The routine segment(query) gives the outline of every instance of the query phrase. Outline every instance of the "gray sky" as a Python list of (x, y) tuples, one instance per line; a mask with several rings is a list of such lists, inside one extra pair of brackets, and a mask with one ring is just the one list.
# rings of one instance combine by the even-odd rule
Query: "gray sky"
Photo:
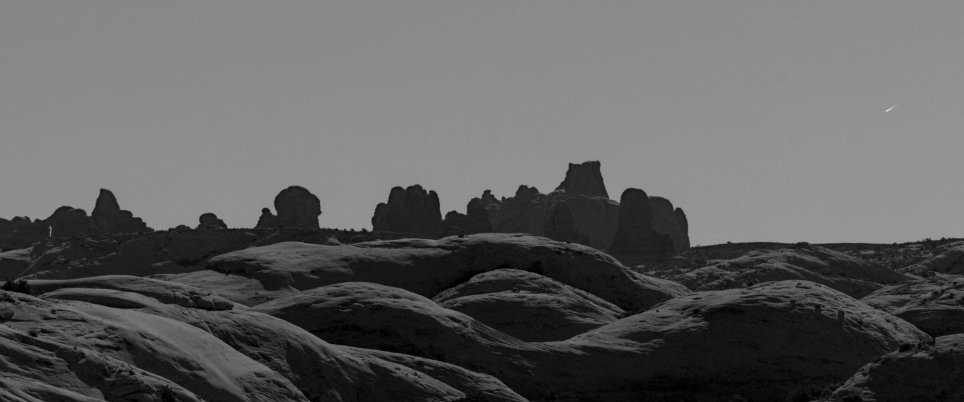
[(550, 191), (563, 179), (567, 163), (599, 159), (612, 198), (629, 186), (667, 197), (687, 211), (694, 245), (734, 241), (910, 241), (927, 237), (964, 236), (964, 2), (956, 1), (456, 1), (84, 1), (4, 0), (0, 8), (0, 216), (46, 217), (62, 204), (91, 210), (99, 187), (113, 189), (121, 205), (159, 229), (196, 222), (201, 212), (214, 212), (232, 227), (250, 227), (281, 188), (302, 184), (322, 199), (322, 227), (368, 227), (376, 203), (385, 201), (392, 186), (418, 183), (439, 193), (444, 215), (487, 189), (507, 197), (522, 183)]

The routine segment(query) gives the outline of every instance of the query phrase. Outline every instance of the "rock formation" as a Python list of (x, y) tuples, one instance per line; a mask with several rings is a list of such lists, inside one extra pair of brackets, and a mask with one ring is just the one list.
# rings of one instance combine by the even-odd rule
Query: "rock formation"
[[(598, 249), (606, 249), (611, 246), (619, 225), (619, 203), (609, 198), (600, 169), (602, 164), (596, 160), (578, 164), (569, 164), (564, 180), (555, 191), (545, 194), (539, 192), (537, 188), (521, 185), (514, 196), (497, 200), (488, 189), (477, 199), (488, 216), (492, 232), (503, 233), (524, 233), (548, 237), (555, 240), (580, 242)], [(662, 203), (658, 218), (654, 209), (653, 228), (663, 235), (654, 236), (653, 256), (662, 256), (672, 254), (674, 249), (681, 252), (689, 247), (688, 224), (681, 209), (675, 210), (667, 199), (656, 197), (654, 202)], [(461, 222), (465, 215), (447, 215), (449, 222)], [(673, 246), (667, 247), (664, 243), (667, 236), (671, 237)], [(457, 231), (445, 231), (451, 235)], [(662, 209), (668, 206), (668, 213)]]
[(414, 185), (407, 188), (397, 187), (392, 188), (387, 203), (381, 203), (377, 205), (372, 219), (373, 230), (377, 231), (409, 233), (426, 238), (438, 238), (442, 233), (442, 222), (438, 195), (433, 191), (426, 191), (419, 185)]
[(454, 235), (458, 234), (465, 235), (470, 234), (491, 232), (492, 228), (488, 214), (480, 198), (473, 198), (467, 205), (466, 210), (467, 214), (462, 214), (455, 211), (451, 211), (447, 213), (442, 223), (446, 235)]
[(537, 188), (524, 185), (520, 185), (513, 197), (504, 198), (497, 205), (490, 203), (486, 209), (490, 214), (490, 218), (494, 218), (493, 231), (501, 233), (526, 233), (536, 235), (544, 235), (544, 222), (546, 214), (548, 200), (546, 196), (540, 193)]
[(256, 225), (256, 228), (263, 229), (267, 229), (276, 228), (280, 226), (280, 222), (277, 216), (273, 214), (269, 208), (262, 208), (262, 212)]
[(624, 190), (620, 200), (618, 227), (612, 243), (608, 250), (612, 254), (644, 254), (654, 251), (650, 249), (654, 233), (652, 228), (653, 212), (649, 197), (643, 190), (632, 188)]
[(689, 249), (690, 245), (688, 220), (685, 213), (682, 209), (677, 207), (674, 212), (676, 221), (681, 231), (680, 239), (678, 244), (684, 248), (678, 249), (678, 251), (683, 251)]
[(677, 213), (672, 204), (668, 199), (661, 197), (650, 197), (653, 213), (653, 229), (658, 233), (663, 233), (672, 238), (674, 247), (677, 253), (689, 248), (688, 237), (677, 220)]
[(322, 212), (319, 199), (305, 188), (298, 186), (290, 186), (278, 193), (274, 200), (274, 204), (277, 215), (272, 214), (269, 208), (263, 208), (256, 227), (260, 229), (272, 229), (284, 227), (297, 227), (311, 229), (319, 229), (318, 218)]
[(889, 402), (916, 401), (964, 401), (964, 384), (960, 380), (964, 375), (964, 334), (954, 334), (935, 338), (933, 341), (906, 344), (859, 369), (855, 374), (831, 395), (830, 401), (866, 401)]
[(44, 220), (44, 224), (50, 227), (50, 237), (61, 238), (87, 235), (93, 232), (94, 228), (91, 220), (84, 210), (66, 206), (57, 209), (51, 216)]
[(116, 198), (112, 192), (106, 189), (101, 189), (93, 210), (91, 216), (94, 228), (99, 232), (116, 233), (143, 232), (152, 230), (140, 218), (134, 217), (130, 211), (120, 209), (119, 205)]
[(581, 164), (574, 164), (570, 163), (564, 180), (556, 189), (558, 191), (565, 191), (570, 194), (576, 194), (591, 197), (596, 197), (609, 198), (600, 170), (601, 164), (599, 161), (588, 161)]
[(573, 215), (565, 201), (558, 201), (552, 205), (551, 211), (546, 217), (544, 223), (544, 236), (557, 241), (574, 242), (582, 244), (589, 245), (590, 239), (575, 229)]
[(314, 229), (319, 229), (318, 218), (322, 212), (319, 199), (305, 188), (298, 186), (291, 186), (279, 192), (274, 201), (275, 209), (278, 215), (279, 224), (284, 227), (300, 227)]
[(522, 340), (533, 342), (560, 341), (615, 321), (625, 314), (624, 310), (592, 294), (561, 283), (536, 273), (512, 269), (501, 269), (476, 275), (467, 282), (441, 292), (432, 299), (441, 306), (466, 314), (483, 323)]
[(200, 215), (199, 219), (199, 223), (196, 229), (199, 230), (213, 230), (226, 229), (227, 225), (213, 213), (208, 212)]

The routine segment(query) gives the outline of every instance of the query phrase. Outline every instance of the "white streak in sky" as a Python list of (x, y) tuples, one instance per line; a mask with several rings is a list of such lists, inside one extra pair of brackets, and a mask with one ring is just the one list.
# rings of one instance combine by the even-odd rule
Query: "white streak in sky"
[(895, 105), (891, 106), (884, 111), (884, 113), (886, 113), (890, 112), (896, 108), (899, 104), (893, 104)]

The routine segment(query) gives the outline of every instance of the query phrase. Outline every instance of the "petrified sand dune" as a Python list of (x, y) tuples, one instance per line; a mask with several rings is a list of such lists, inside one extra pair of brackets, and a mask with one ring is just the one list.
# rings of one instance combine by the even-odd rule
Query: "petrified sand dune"
[[(52, 385), (95, 398), (103, 398), (100, 387), (113, 392), (115, 382), (126, 385), (144, 382), (142, 372), (148, 372), (176, 384), (204, 400), (232, 399), (245, 401), (270, 400), (308, 401), (305, 397), (286, 379), (259, 363), (243, 355), (210, 334), (190, 325), (171, 319), (136, 311), (111, 308), (89, 303), (66, 301), (54, 302), (6, 292), (0, 308), (13, 314), (2, 323), (13, 332), (8, 332), (10, 341), (3, 344), (21, 344), (24, 336), (54, 342), (73, 353), (65, 363), (85, 364), (85, 354), (95, 352), (98, 357), (102, 355), (109, 366), (121, 366), (120, 370), (103, 372), (102, 386), (94, 389), (75, 387), (66, 380), (62, 387), (57, 383)], [(150, 391), (158, 401), (163, 389), (145, 390), (141, 388), (133, 391), (144, 392)], [(76, 374), (98, 377), (96, 372)], [(112, 363), (119, 360), (124, 365)]]
[(440, 307), (428, 299), (403, 290), (366, 283), (344, 283), (319, 288), (256, 306), (256, 310), (289, 320), (322, 338), (354, 346), (393, 351), (437, 359), (495, 376), (528, 399), (543, 399), (552, 397), (617, 399), (667, 396), (672, 399), (738, 393), (754, 400), (780, 399), (799, 390), (819, 389), (848, 377), (857, 367), (902, 344), (928, 341), (930, 337), (908, 323), (819, 284), (802, 281), (787, 281), (760, 285), (745, 289), (702, 292), (673, 299), (642, 313), (627, 317), (561, 342), (527, 343), (485, 326), (470, 317)]
[(964, 332), (964, 278), (950, 275), (936, 275), (923, 279), (912, 280), (880, 289), (868, 295), (862, 299), (865, 303), (893, 314), (915, 325), (932, 336), (940, 336)]
[(957, 401), (964, 400), (964, 384), (960, 381), (964, 374), (964, 334), (955, 334), (936, 338), (933, 342), (903, 345), (900, 350), (889, 353), (862, 368), (834, 392), (830, 400), (835, 401), (865, 401), (888, 402), (919, 401)]
[(625, 314), (624, 310), (596, 296), (535, 273), (511, 269), (501, 269), (476, 275), (467, 282), (441, 292), (433, 298), (440, 306), (464, 313), (485, 324), (522, 340), (531, 341), (545, 341), (562, 340), (614, 321)]
[(878, 265), (847, 254), (823, 247), (807, 245), (799, 248), (762, 251), (755, 251), (734, 259), (719, 261), (712, 265), (692, 270), (684, 270), (680, 272), (666, 272), (664, 277), (680, 282), (695, 290), (737, 288), (762, 282), (798, 279), (821, 283), (854, 297), (862, 297), (887, 284), (895, 284), (908, 278), (905, 276)]
[(331, 246), (289, 242), (241, 250), (214, 257), (209, 262), (209, 266), (218, 271), (247, 276), (260, 280), (268, 290), (287, 286), (306, 289), (347, 281), (366, 281), (402, 288), (429, 298), (448, 288), (469, 280), (475, 274), (508, 267), (534, 272), (596, 295), (622, 308), (635, 311), (689, 291), (683, 286), (667, 280), (648, 277), (629, 270), (611, 257), (590, 247), (553, 241), (538, 237), (518, 234), (477, 234), (463, 237), (450, 237), (439, 240), (413, 239), (359, 243), (353, 245)]

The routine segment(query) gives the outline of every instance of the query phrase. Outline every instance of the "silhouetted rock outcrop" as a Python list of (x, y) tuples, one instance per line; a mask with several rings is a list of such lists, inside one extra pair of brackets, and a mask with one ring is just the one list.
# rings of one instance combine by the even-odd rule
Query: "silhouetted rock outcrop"
[(599, 161), (588, 161), (581, 164), (574, 164), (570, 163), (564, 181), (557, 187), (557, 191), (561, 190), (571, 194), (577, 194), (592, 197), (598, 197), (609, 198), (608, 193), (606, 190), (600, 170), (601, 164)]
[(272, 214), (269, 208), (263, 208), (256, 227), (260, 229), (270, 229), (282, 227), (299, 227), (313, 229), (319, 229), (318, 218), (321, 214), (320, 201), (316, 196), (303, 187), (297, 186), (290, 186), (279, 193), (274, 200), (274, 204), (277, 215)]
[(558, 201), (553, 204), (550, 212), (547, 216), (544, 222), (544, 235), (549, 238), (554, 240), (579, 243), (588, 245), (591, 241), (588, 237), (580, 233), (575, 229), (573, 215), (565, 201)]
[(442, 222), (438, 196), (435, 191), (426, 191), (419, 185), (414, 185), (405, 189), (398, 187), (392, 188), (387, 203), (381, 203), (377, 205), (372, 219), (373, 231), (379, 231), (409, 233), (428, 238), (438, 238), (442, 233)]
[(262, 213), (255, 228), (263, 229), (272, 228), (276, 228), (280, 226), (280, 222), (277, 216), (273, 214), (269, 208), (262, 208)]
[(460, 234), (465, 235), (470, 234), (491, 232), (492, 228), (488, 214), (482, 202), (479, 198), (473, 198), (467, 205), (466, 210), (467, 214), (462, 214), (455, 211), (450, 211), (445, 217), (442, 224), (446, 235), (451, 235)]
[(205, 213), (199, 216), (199, 224), (197, 227), (198, 230), (213, 230), (226, 229), (227, 227), (224, 221), (220, 219), (213, 213)]
[(302, 227), (315, 229), (319, 228), (318, 218), (322, 212), (319, 199), (305, 188), (298, 186), (290, 186), (279, 193), (275, 198), (274, 203), (280, 225), (286, 227)]
[(622, 195), (620, 201), (618, 230), (614, 237), (612, 244), (609, 248), (609, 252), (613, 254), (640, 254), (648, 252), (653, 238), (653, 231), (652, 227), (653, 215), (652, 206), (649, 198), (643, 190), (632, 188), (625, 190)]
[(50, 233), (51, 237), (59, 237), (57, 238), (89, 235), (94, 230), (92, 222), (84, 210), (66, 206), (57, 209), (51, 216), (44, 220), (44, 224), (50, 227)]
[(679, 245), (684, 248), (678, 248), (678, 251), (682, 251), (690, 248), (690, 240), (688, 234), (688, 220), (685, 213), (682, 209), (677, 207), (674, 212), (676, 221), (681, 231), (681, 235), (679, 241)]
[(683, 251), (688, 248), (688, 237), (683, 231), (676, 218), (677, 214), (671, 202), (665, 197), (650, 197), (653, 213), (653, 220), (652, 227), (656, 232), (666, 234), (673, 239), (673, 245), (677, 252)]
[(95, 229), (100, 232), (117, 233), (142, 232), (151, 230), (140, 218), (134, 217), (130, 211), (120, 209), (119, 205), (116, 198), (112, 192), (106, 189), (101, 189), (93, 210), (91, 214), (92, 223)]

